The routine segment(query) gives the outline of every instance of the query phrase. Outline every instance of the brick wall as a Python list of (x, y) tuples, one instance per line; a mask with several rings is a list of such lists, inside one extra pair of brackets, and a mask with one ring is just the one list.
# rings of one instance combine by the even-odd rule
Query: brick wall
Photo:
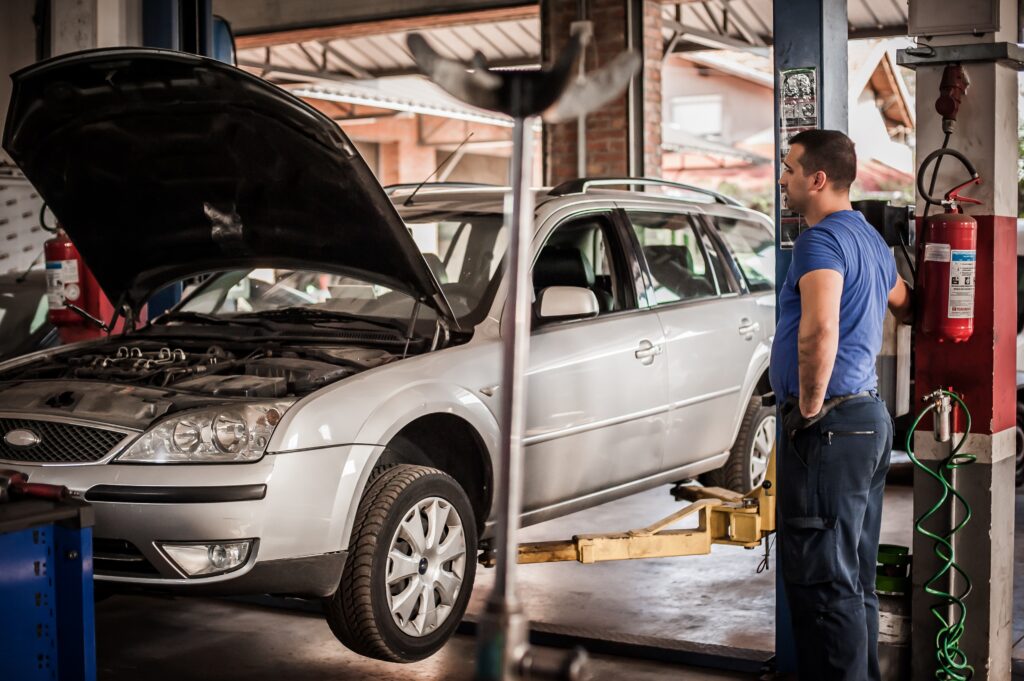
[[(663, 48), (661, 6), (656, 0), (642, 0), (644, 29), (643, 34), (644, 67), (643, 82), (644, 175), (658, 177), (661, 173), (661, 60)], [(629, 140), (627, 98), (625, 94), (586, 117), (586, 174), (592, 176), (627, 176), (629, 167)], [(589, 0), (589, 18), (594, 24), (594, 37), (586, 52), (586, 70), (590, 72), (607, 63), (627, 46), (627, 0)], [(544, 126), (544, 149), (546, 182), (553, 184), (578, 176), (577, 122), (570, 122)], [(577, 19), (577, 0), (541, 0), (542, 60), (548, 64), (568, 40), (571, 23)]]

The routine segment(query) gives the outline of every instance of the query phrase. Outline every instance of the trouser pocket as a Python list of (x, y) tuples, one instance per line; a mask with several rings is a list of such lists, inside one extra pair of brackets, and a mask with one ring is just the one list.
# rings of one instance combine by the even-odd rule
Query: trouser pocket
[(783, 575), (787, 582), (798, 585), (808, 585), (834, 581), (837, 577), (838, 569), (838, 558), (836, 528), (836, 519), (808, 516), (785, 518), (781, 543)]
[(830, 430), (825, 433), (829, 445), (832, 445), (834, 440), (837, 438), (871, 437), (877, 434), (877, 430)]

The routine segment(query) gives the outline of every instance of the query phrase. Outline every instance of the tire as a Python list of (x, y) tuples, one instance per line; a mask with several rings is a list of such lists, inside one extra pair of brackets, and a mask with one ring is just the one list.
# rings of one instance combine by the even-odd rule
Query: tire
[(1015, 479), (1015, 483), (1017, 487), (1024, 486), (1024, 402), (1017, 402), (1016, 409), (1015, 458), (1016, 462)]
[[(324, 602), (326, 620), (338, 640), (353, 651), (365, 656), (392, 662), (414, 662), (434, 654), (447, 642), (464, 615), (475, 579), (477, 544), (476, 522), (469, 499), (457, 482), (445, 473), (429, 467), (398, 464), (375, 473), (361, 499), (352, 532), (347, 559), (338, 590)], [(409, 555), (409, 561), (396, 561), (395, 554)], [(401, 577), (388, 586), (388, 577), (392, 574)], [(435, 521), (446, 510), (444, 523)], [(439, 530), (431, 533), (432, 521)], [(425, 607), (429, 600), (435, 609)]]
[(760, 485), (764, 479), (768, 458), (775, 440), (775, 425), (776, 413), (774, 408), (762, 406), (760, 395), (755, 395), (747, 405), (737, 438), (724, 465), (719, 469), (705, 473), (700, 477), (700, 481), (706, 486), (720, 487), (744, 494)]

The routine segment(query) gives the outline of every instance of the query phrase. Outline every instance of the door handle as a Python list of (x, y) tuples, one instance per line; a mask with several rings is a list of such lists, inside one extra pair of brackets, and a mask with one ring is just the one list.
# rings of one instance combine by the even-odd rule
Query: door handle
[(642, 364), (649, 365), (653, 363), (656, 356), (662, 354), (663, 349), (661, 345), (656, 345), (647, 340), (641, 340), (639, 347), (634, 353), (635, 357), (640, 360)]
[(748, 318), (742, 318), (738, 330), (739, 334), (743, 336), (748, 340), (752, 340), (754, 335), (760, 328), (760, 324)]

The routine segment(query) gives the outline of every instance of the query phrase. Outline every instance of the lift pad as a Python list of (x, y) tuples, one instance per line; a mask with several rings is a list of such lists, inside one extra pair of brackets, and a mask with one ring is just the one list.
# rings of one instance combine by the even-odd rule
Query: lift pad
[[(675, 493), (693, 503), (647, 527), (624, 532), (577, 535), (568, 540), (519, 544), (518, 563), (523, 564), (575, 561), (586, 564), (618, 560), (701, 555), (710, 553), (713, 544), (723, 544), (754, 549), (776, 529), (775, 459), (773, 450), (764, 484), (744, 495), (718, 487), (679, 486)], [(698, 527), (694, 529), (666, 529), (695, 513), (698, 518)], [(493, 554), (485, 551), (480, 562), (486, 565), (493, 561)]]

